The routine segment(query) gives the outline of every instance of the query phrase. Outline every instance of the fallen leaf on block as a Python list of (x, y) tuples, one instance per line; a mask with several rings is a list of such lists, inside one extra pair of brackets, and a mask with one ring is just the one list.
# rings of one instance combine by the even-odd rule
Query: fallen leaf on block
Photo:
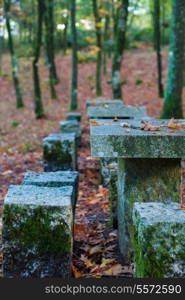
[(181, 130), (185, 129), (185, 123), (180, 123), (180, 121), (179, 120), (175, 120), (173, 117), (169, 122), (168, 124), (168, 128), (175, 130)]
[(120, 126), (123, 127), (128, 127), (126, 128), (131, 127), (131, 124), (125, 123), (124, 123), (120, 123)]
[(113, 121), (116, 122), (118, 121), (118, 117), (114, 117)]
[(143, 124), (147, 124), (148, 122), (149, 121), (141, 120), (142, 125)]
[(146, 124), (140, 128), (142, 129), (140, 130), (149, 131), (160, 131), (160, 128), (159, 127), (148, 124)]
[(180, 207), (181, 210), (185, 210), (185, 204), (182, 204)]
[(90, 125), (93, 126), (100, 126), (102, 124), (100, 123), (99, 123), (95, 120), (90, 120)]

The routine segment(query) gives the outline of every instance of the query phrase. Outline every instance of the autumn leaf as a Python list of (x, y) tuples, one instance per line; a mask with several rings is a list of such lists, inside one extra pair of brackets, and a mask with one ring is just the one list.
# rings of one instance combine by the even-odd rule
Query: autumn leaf
[(96, 253), (102, 252), (102, 246), (100, 245), (96, 245), (98, 246), (93, 247), (89, 250), (89, 254), (92, 255)]
[(185, 123), (181, 123), (179, 120), (175, 120), (173, 117), (169, 122), (168, 124), (168, 128), (175, 130), (185, 130)]
[(185, 210), (185, 204), (181, 204), (180, 208), (181, 210)]
[(118, 117), (114, 117), (113, 121), (116, 122), (118, 121)]
[(117, 264), (112, 266), (111, 267), (103, 272), (103, 274), (108, 275), (116, 275), (120, 274), (124, 272), (124, 269), (122, 265), (121, 264)]
[(154, 126), (150, 124), (146, 124), (140, 128), (142, 129), (140, 130), (149, 131), (160, 131), (160, 128), (156, 126)]
[(124, 123), (120, 123), (120, 126), (123, 127), (128, 127), (126, 128), (131, 127), (131, 124), (129, 124), (125, 122)]
[(102, 268), (106, 267), (106, 266), (111, 264), (114, 263), (115, 263), (115, 259), (108, 259), (104, 258), (103, 257), (102, 262), (100, 266)]
[(100, 23), (96, 23), (96, 28), (102, 28), (103, 27), (103, 23), (99, 22)]
[(102, 124), (100, 123), (99, 123), (95, 120), (90, 120), (90, 125), (93, 126), (100, 126)]
[(75, 278), (79, 278), (83, 277), (83, 274), (77, 270), (77, 268), (73, 265), (72, 264), (71, 269), (72, 273)]
[(179, 121), (174, 119), (173, 117), (169, 122), (168, 124), (168, 128), (173, 129), (179, 130), (180, 128), (180, 122)]

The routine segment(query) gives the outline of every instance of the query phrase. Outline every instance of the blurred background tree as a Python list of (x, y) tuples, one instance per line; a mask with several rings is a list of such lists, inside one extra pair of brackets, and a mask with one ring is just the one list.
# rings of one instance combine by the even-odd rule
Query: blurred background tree
[[(45, 0), (43, 4), (44, 8), (43, 15), (39, 18), (38, 4), (39, 0), (0, 0), (0, 63), (3, 59), (3, 55), (10, 52), (12, 60), (12, 71), (17, 103), (17, 107), (22, 107), (24, 92), (21, 87), (18, 64), (27, 59), (33, 59), (33, 89), (36, 117), (44, 117), (44, 102), (41, 96), (42, 92), (42, 75), (39, 83), (39, 61), (43, 59), (48, 69), (48, 83), (51, 93), (51, 99), (57, 99), (57, 84), (59, 80), (58, 72), (66, 70), (60, 70), (56, 64), (56, 56), (60, 55), (63, 59), (67, 56), (71, 56), (71, 77), (70, 110), (78, 110), (78, 66), (83, 63), (96, 62), (96, 70), (91, 81), (92, 86), (97, 96), (104, 95), (104, 88), (103, 84), (104, 76), (109, 77), (108, 81), (112, 86), (113, 98), (123, 98), (125, 81), (122, 63), (125, 50), (154, 48), (156, 52), (156, 82), (159, 96), (162, 97), (166, 89), (162, 117), (182, 116), (182, 80), (184, 76), (183, 60), (184, 46), (183, 30), (184, 22), (183, 10), (178, 10), (184, 4), (183, 0), (72, 0), (68, 1), (64, 0)], [(163, 71), (163, 54), (168, 48), (171, 40), (167, 85), (166, 87)], [(177, 21), (182, 30), (178, 31)], [(180, 14), (177, 20), (177, 10)], [(40, 114), (36, 106), (40, 107)], [(179, 54), (180, 60), (176, 59)], [(4, 70), (0, 69), (1, 75)]]

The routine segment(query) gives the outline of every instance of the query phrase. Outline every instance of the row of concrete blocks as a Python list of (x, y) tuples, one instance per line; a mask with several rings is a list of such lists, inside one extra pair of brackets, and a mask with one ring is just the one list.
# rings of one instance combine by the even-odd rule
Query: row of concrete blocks
[(73, 226), (75, 207), (77, 198), (78, 184), (78, 176), (76, 161), (77, 146), (79, 145), (81, 136), (80, 127), (81, 113), (68, 113), (66, 121), (59, 122), (62, 133), (51, 134), (43, 140), (43, 147), (44, 173), (36, 174), (26, 174), (22, 185), (15, 185), (10, 187), (4, 201), (3, 232), (3, 273), (6, 278), (55, 278), (53, 277), (68, 278), (71, 276), (71, 259), (73, 247)]
[[(101, 120), (110, 119), (116, 118), (124, 120), (131, 119), (140, 119), (147, 120), (151, 119), (147, 115), (145, 107), (136, 107), (125, 105), (124, 104), (123, 100), (115, 99), (117, 100), (108, 100), (102, 97), (91, 99), (90, 98), (86, 100), (86, 108), (89, 119), (97, 119)], [(102, 158), (100, 161), (100, 169), (102, 178), (102, 182), (104, 186), (108, 188), (109, 192), (109, 198), (110, 216), (109, 225), (117, 229), (118, 222), (117, 217), (117, 206), (118, 190), (117, 183), (118, 179), (117, 175), (118, 165), (117, 160), (113, 158)]]
[[(172, 159), (168, 159), (165, 165), (161, 165), (155, 161), (155, 168), (150, 165), (146, 165), (146, 173), (143, 182), (134, 183), (134, 178), (141, 178), (137, 175), (141, 172), (141, 164), (136, 168), (138, 160), (127, 160), (126, 166), (118, 166), (113, 158), (105, 158), (101, 160), (103, 178), (105, 183), (110, 188), (110, 202), (113, 208), (112, 213), (120, 226), (119, 230), (119, 238), (120, 250), (124, 257), (129, 254), (130, 258), (134, 261), (134, 277), (143, 278), (160, 278), (185, 277), (185, 211), (180, 208), (180, 204), (171, 202), (166, 199), (162, 184), (164, 182), (173, 195), (172, 197), (175, 201), (179, 201), (180, 197), (180, 164)], [(138, 199), (142, 196), (147, 196), (148, 188), (146, 184), (148, 175), (148, 182), (154, 183), (149, 189), (154, 189), (153, 193), (154, 197), (146, 199)], [(88, 110), (90, 115), (99, 120), (100, 108), (96, 116), (95, 100), (93, 102), (93, 109)], [(106, 119), (105, 110), (106, 105), (111, 105), (104, 102), (100, 104), (101, 110), (101, 119)], [(119, 184), (116, 169), (122, 170), (119, 176)], [(131, 195), (126, 193), (131, 193), (135, 195), (135, 201)], [(116, 105), (114, 103), (114, 113), (116, 109)], [(127, 197), (130, 201), (125, 203)], [(124, 174), (129, 170), (130, 174)], [(129, 180), (129, 175), (133, 178)], [(168, 177), (171, 176), (171, 182)], [(126, 176), (127, 180), (123, 180)], [(124, 228), (124, 232), (120, 231)], [(151, 167), (151, 172), (148, 171)], [(161, 197), (164, 202), (161, 202)], [(175, 195), (179, 192), (179, 195)]]

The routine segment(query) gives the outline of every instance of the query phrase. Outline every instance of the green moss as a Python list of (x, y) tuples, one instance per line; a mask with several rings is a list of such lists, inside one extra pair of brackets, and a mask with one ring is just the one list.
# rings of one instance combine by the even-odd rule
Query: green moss
[(30, 208), (20, 207), (13, 205), (6, 205), (4, 212), (4, 228), (6, 239), (13, 243), (17, 243), (17, 245), (22, 251), (30, 249), (34, 249), (38, 256), (46, 255), (61, 258), (65, 253), (69, 253), (70, 246), (70, 242), (69, 229), (67, 225), (61, 217), (61, 209), (53, 208), (47, 208), (39, 207), (32, 209)]
[(62, 166), (66, 164), (70, 164), (72, 161), (72, 157), (70, 153), (63, 150), (60, 142), (55, 142), (55, 143), (52, 147), (52, 152), (50, 149), (48, 146), (49, 145), (44, 145), (44, 156), (45, 160), (49, 163), (51, 163), (57, 166)]

